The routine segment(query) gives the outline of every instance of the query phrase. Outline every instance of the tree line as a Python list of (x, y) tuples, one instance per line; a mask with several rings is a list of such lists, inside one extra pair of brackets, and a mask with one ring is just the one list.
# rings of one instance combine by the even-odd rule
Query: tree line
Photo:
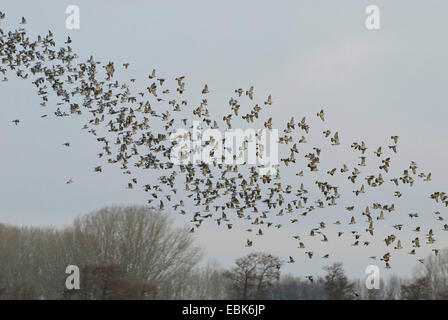
[[(385, 281), (381, 280), (379, 289), (366, 289), (365, 279), (350, 279), (346, 276), (342, 262), (324, 267), (325, 276), (309, 279), (281, 273), (284, 262), (280, 258), (264, 252), (253, 252), (236, 260), (233, 267), (226, 269), (215, 262), (205, 264), (203, 251), (192, 236), (187, 227), (179, 228), (173, 227), (173, 220), (167, 215), (146, 207), (128, 206), (124, 207), (108, 207), (75, 219), (71, 226), (60, 229), (53, 228), (19, 227), (0, 224), (0, 299), (87, 299), (94, 300), (117, 299), (246, 299), (329, 299), (333, 300), (344, 299), (448, 299), (448, 249), (443, 250), (436, 256), (427, 257), (424, 265), (417, 268), (412, 278), (399, 278), (396, 274)], [(67, 275), (66, 268), (70, 265), (78, 266), (80, 273), (80, 290), (69, 290), (66, 286)]]

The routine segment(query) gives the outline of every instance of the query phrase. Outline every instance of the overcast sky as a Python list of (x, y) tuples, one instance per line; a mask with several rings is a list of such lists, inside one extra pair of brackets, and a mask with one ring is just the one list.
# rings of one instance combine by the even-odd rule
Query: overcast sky
[[(73, 50), (84, 60), (91, 56), (102, 62), (130, 63), (129, 70), (116, 72), (117, 79), (137, 78), (143, 81), (153, 69), (168, 80), (184, 74), (190, 97), (200, 103), (200, 91), (206, 82), (211, 92), (208, 98), (210, 111), (221, 115), (235, 89), (253, 86), (261, 102), (270, 93), (275, 103), (265, 116), (274, 116), (274, 126), (281, 128), (292, 115), (298, 121), (303, 115), (313, 119), (322, 107), (327, 113), (326, 128), (319, 124), (319, 129), (338, 130), (346, 148), (326, 159), (328, 167), (341, 165), (348, 158), (358, 161), (349, 147), (351, 142), (365, 140), (371, 151), (379, 145), (386, 146), (391, 135), (400, 135), (399, 152), (396, 158), (397, 168), (402, 169), (414, 159), (425, 172), (432, 171), (433, 183), (415, 187), (401, 200), (390, 197), (383, 202), (399, 204), (403, 214), (378, 229), (378, 245), (368, 249), (350, 247), (350, 239), (325, 244), (332, 258), (307, 260), (291, 238), (296, 225), (288, 225), (257, 240), (254, 250), (265, 250), (284, 258), (295, 253), (297, 264), (285, 266), (285, 271), (300, 275), (318, 272), (322, 265), (342, 260), (351, 276), (363, 276), (365, 267), (373, 262), (366, 257), (385, 253), (381, 240), (391, 232), (393, 223), (411, 223), (406, 213), (419, 212), (422, 217), (410, 226), (431, 224), (434, 219), (432, 212), (439, 209), (446, 216), (447, 211), (436, 207), (428, 198), (432, 191), (447, 191), (448, 131), (447, 127), (448, 63), (447, 18), (448, 2), (442, 1), (147, 1), (19, 1), (1, 0), (0, 10), (8, 15), (0, 24), (5, 31), (15, 29), (23, 15), (27, 18), (27, 30), (32, 37), (52, 30), (59, 46), (70, 36)], [(103, 174), (95, 174), (92, 169), (100, 164), (97, 155), (101, 147), (92, 135), (80, 129), (83, 123), (75, 117), (41, 119), (42, 110), (33, 83), (19, 80), (11, 74), (8, 82), (0, 82), (0, 222), (18, 225), (61, 226), (70, 224), (74, 217), (113, 204), (146, 204), (145, 192), (124, 189), (128, 178), (116, 167), (108, 166)], [(238, 225), (230, 232), (207, 222), (197, 233), (198, 241), (206, 246), (206, 256), (229, 266), (235, 258), (251, 251), (243, 246), (248, 236)], [(386, 273), (409, 274), (417, 259), (403, 252), (396, 255), (393, 268)], [(80, 7), (81, 30), (67, 30), (65, 9), (71, 3)], [(380, 30), (367, 30), (365, 8), (371, 4), (379, 5), (381, 21)], [(386, 195), (380, 191), (362, 204), (382, 201)], [(321, 217), (309, 224), (297, 226), (297, 230), (308, 230), (326, 217)], [(448, 238), (438, 230), (438, 247), (444, 247)], [(178, 224), (184, 224), (189, 220), (175, 217)], [(12, 119), (21, 119), (18, 127), (11, 123)], [(76, 182), (71, 185), (64, 184), (70, 177)], [(324, 245), (317, 242), (314, 249), (318, 251)], [(71, 147), (67, 149), (61, 144), (70, 141)]]

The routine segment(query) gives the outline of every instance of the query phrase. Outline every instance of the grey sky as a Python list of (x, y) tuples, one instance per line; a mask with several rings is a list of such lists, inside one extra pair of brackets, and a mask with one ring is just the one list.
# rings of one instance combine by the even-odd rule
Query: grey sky
[[(338, 131), (344, 144), (364, 140), (371, 151), (380, 144), (385, 146), (391, 134), (400, 135), (399, 153), (396, 159), (397, 172), (415, 160), (425, 172), (432, 171), (433, 183), (414, 187), (405, 200), (390, 198), (385, 203), (395, 203), (404, 209), (402, 215), (387, 222), (377, 234), (389, 234), (391, 225), (400, 221), (408, 223), (407, 212), (428, 212), (419, 220), (421, 225), (431, 224), (434, 219), (432, 212), (439, 209), (446, 216), (447, 210), (436, 208), (428, 198), (432, 191), (446, 191), (448, 149), (447, 137), (448, 41), (446, 37), (448, 5), (446, 1), (149, 1), (1, 1), (0, 10), (8, 15), (1, 25), (4, 30), (16, 28), (22, 15), (28, 19), (27, 30), (34, 35), (52, 30), (59, 45), (63, 44), (68, 35), (73, 39), (72, 47), (83, 60), (92, 55), (101, 62), (131, 63), (130, 69), (117, 72), (118, 79), (134, 78), (143, 82), (154, 67), (164, 78), (173, 79), (181, 74), (186, 76), (187, 96), (196, 103), (200, 102), (200, 91), (206, 82), (210, 88), (209, 109), (221, 118), (234, 89), (253, 85), (260, 102), (271, 93), (275, 104), (263, 117), (274, 116), (274, 126), (281, 128), (292, 115), (298, 121), (303, 116), (312, 119), (323, 106), (327, 114), (326, 128)], [(53, 117), (39, 119), (42, 112), (34, 86), (29, 82), (18, 80), (11, 75), (8, 83), (0, 82), (0, 147), (2, 151), (0, 189), (0, 222), (24, 225), (68, 225), (75, 216), (112, 204), (146, 204), (146, 193), (124, 188), (128, 180), (117, 167), (108, 166), (103, 174), (93, 174), (93, 167), (101, 163), (96, 156), (100, 148), (93, 136), (80, 129), (82, 122), (76, 118), (61, 119)], [(296, 254), (298, 263), (285, 266), (287, 272), (303, 275), (313, 272), (325, 263), (344, 261), (351, 275), (362, 276), (365, 268), (370, 262), (366, 257), (384, 253), (384, 245), (370, 248), (373, 254), (362, 248), (351, 248), (349, 240), (325, 245), (332, 256), (329, 261), (307, 261), (302, 252)], [(207, 248), (207, 256), (228, 265), (237, 257), (247, 253), (245, 226), (228, 231), (209, 223), (199, 229), (198, 240)], [(286, 257), (297, 250), (291, 236), (296, 225), (289, 225), (258, 240), (254, 250), (261, 249)], [(364, 27), (365, 6), (375, 4), (381, 8), (381, 30), (370, 31)], [(69, 4), (78, 4), (81, 12), (81, 30), (68, 31), (65, 27), (65, 7)], [(408, 275), (417, 260), (403, 252), (395, 255), (392, 272)], [(333, 153), (326, 166), (339, 166), (348, 158), (357, 160), (354, 153), (347, 147), (340, 152)], [(318, 217), (308, 225), (297, 226), (305, 231), (327, 218)], [(438, 231), (438, 247), (446, 246), (447, 237)], [(382, 199), (385, 195), (380, 191), (361, 205)], [(69, 150), (61, 145), (67, 140), (72, 144)], [(179, 224), (189, 222), (187, 218), (176, 218)], [(17, 118), (22, 122), (16, 127), (10, 121)], [(70, 177), (76, 182), (71, 185), (64, 184)]]

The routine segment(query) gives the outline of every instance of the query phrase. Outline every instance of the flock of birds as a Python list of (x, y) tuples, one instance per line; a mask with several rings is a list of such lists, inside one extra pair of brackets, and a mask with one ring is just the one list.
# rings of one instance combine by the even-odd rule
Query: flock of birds
[[(341, 197), (339, 186), (326, 181), (315, 180), (316, 190), (311, 191), (303, 182), (302, 177), (324, 172), (328, 177), (341, 176), (354, 186), (353, 195), (360, 197), (371, 189), (379, 188), (387, 184), (396, 187), (431, 181), (431, 173), (420, 172), (416, 163), (412, 161), (400, 176), (388, 176), (394, 155), (398, 152), (399, 136), (391, 136), (388, 146), (376, 146), (371, 151), (363, 141), (352, 143), (350, 147), (358, 154), (359, 163), (352, 167), (348, 165), (321, 170), (320, 159), (327, 151), (322, 148), (341, 148), (339, 132), (327, 130), (317, 132), (328, 141), (326, 146), (314, 147), (308, 152), (303, 152), (311, 131), (312, 121), (304, 117), (298, 122), (292, 117), (285, 125), (277, 142), (289, 151), (276, 167), (275, 173), (260, 174), (258, 169), (264, 165), (224, 164), (216, 158), (212, 163), (193, 163), (174, 165), (170, 159), (171, 151), (177, 142), (169, 138), (179, 127), (188, 128), (194, 120), (201, 122), (202, 129), (218, 129), (220, 124), (230, 131), (235, 121), (250, 123), (263, 123), (263, 128), (273, 130), (273, 119), (261, 120), (261, 114), (274, 103), (271, 95), (259, 103), (255, 103), (255, 91), (253, 85), (248, 89), (237, 88), (229, 101), (229, 111), (221, 121), (216, 121), (209, 113), (207, 97), (211, 92), (206, 84), (202, 90), (201, 103), (192, 107), (183, 97), (186, 90), (185, 76), (174, 78), (174, 91), (166, 86), (168, 82), (153, 70), (148, 76), (146, 89), (135, 93), (131, 89), (136, 80), (132, 78), (128, 84), (114, 79), (116, 68), (122, 67), (112, 62), (105, 64), (91, 58), (86, 61), (77, 63), (78, 55), (72, 51), (70, 36), (63, 47), (57, 48), (51, 31), (31, 41), (22, 25), (20, 28), (6, 33), (0, 28), (0, 71), (3, 75), (3, 81), (8, 81), (7, 73), (14, 73), (17, 77), (32, 81), (41, 100), (41, 110), (46, 111), (51, 92), (55, 93), (57, 107), (53, 114), (58, 118), (89, 113), (91, 117), (83, 128), (92, 134), (103, 147), (97, 157), (106, 159), (107, 163), (119, 165), (123, 173), (129, 176), (128, 189), (141, 188), (148, 193), (148, 204), (162, 210), (173, 211), (183, 215), (187, 215), (187, 202), (196, 208), (192, 215), (192, 234), (208, 218), (230, 230), (237, 219), (246, 220), (250, 225), (247, 231), (255, 236), (262, 236), (267, 228), (282, 228), (275, 220), (285, 219), (292, 224), (297, 223), (309, 216), (315, 216), (320, 209), (336, 206)], [(347, 233), (353, 240), (352, 246), (368, 246), (374, 237), (376, 221), (384, 220), (396, 210), (395, 204), (374, 203), (363, 208), (353, 205), (344, 207), (348, 214), (347, 221), (331, 221), (336, 226), (347, 225), (350, 232), (337, 231), (336, 239)], [(386, 248), (380, 259), (389, 269), (393, 251), (408, 247), (410, 255), (415, 255), (423, 244), (433, 245), (436, 241), (434, 229), (425, 230), (419, 226), (413, 230), (416, 235), (409, 242), (399, 238), (404, 224), (395, 224), (396, 233), (383, 238)], [(333, 238), (328, 233), (327, 223), (323, 221), (303, 235), (293, 235), (298, 247), (310, 260), (317, 254), (308, 249), (305, 239), (315, 237), (326, 243)], [(235, 161), (243, 158), (251, 139), (260, 139), (259, 130), (254, 137), (249, 137), (233, 151)], [(297, 163), (299, 167), (292, 184), (285, 184), (281, 178), (281, 172)], [(157, 178), (157, 183), (141, 183), (135, 173), (138, 169), (151, 171)], [(448, 193), (435, 191), (429, 197), (443, 206), (448, 206)], [(369, 160), (372, 156), (379, 164), (377, 171), (365, 174), (361, 172)], [(210, 156), (214, 153), (220, 142), (211, 138), (202, 142), (202, 147), (211, 146)], [(314, 118), (324, 125), (326, 120), (325, 110), (320, 110)], [(439, 211), (436, 218), (441, 222), (441, 230), (448, 231), (448, 227)], [(244, 246), (254, 246), (254, 237), (249, 236)], [(295, 253), (287, 258), (287, 263), (294, 263), (297, 257)], [(99, 173), (103, 172), (103, 165), (98, 165), (92, 171)], [(191, 156), (190, 150), (182, 150), (181, 157)], [(253, 106), (243, 112), (242, 101)], [(417, 213), (410, 213), (409, 219), (419, 218)], [(258, 144), (257, 153), (263, 152), (263, 144)], [(403, 191), (396, 190), (394, 196), (400, 198)], [(130, 67), (130, 63), (123, 63), (123, 72)], [(5, 14), (0, 12), (0, 24), (5, 18)], [(11, 122), (18, 127), (20, 120), (16, 119)], [(322, 253), (321, 258), (328, 258), (330, 253)], [(436, 256), (440, 249), (431, 247)], [(358, 225), (364, 225), (360, 230), (354, 230)], [(75, 182), (69, 178), (67, 185)], [(63, 146), (71, 147), (67, 141)], [(27, 24), (23, 17), (21, 24)], [(42, 118), (49, 115), (44, 112)]]

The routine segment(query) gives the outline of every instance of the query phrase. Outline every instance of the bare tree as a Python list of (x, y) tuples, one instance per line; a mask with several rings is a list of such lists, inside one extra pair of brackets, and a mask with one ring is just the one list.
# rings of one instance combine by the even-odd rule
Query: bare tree
[(420, 278), (415, 278), (411, 280), (407, 283), (401, 285), (401, 295), (402, 299), (407, 300), (427, 300), (432, 298), (430, 283), (429, 278), (425, 277), (418, 277)]
[(353, 282), (349, 281), (345, 274), (342, 263), (334, 263), (333, 265), (324, 267), (324, 270), (327, 272), (324, 278), (324, 283), (327, 294), (327, 300), (350, 300), (355, 297), (354, 286)]
[(273, 257), (272, 255), (259, 252), (251, 253), (246, 256), (236, 260), (236, 267), (224, 273), (225, 277), (230, 280), (229, 289), (229, 296), (232, 298), (245, 300), (248, 299), (266, 299), (271, 297), (273, 287), (275, 282), (277, 282), (280, 278), (280, 270), (283, 262), (277, 257)]
[[(36, 298), (42, 298), (42, 292), (45, 292), (45, 298), (58, 298), (63, 287), (65, 275), (64, 254), (60, 254), (63, 246), (59, 240), (59, 233), (51, 228), (22, 228), (0, 225), (0, 286), (5, 291), (4, 298), (11, 297), (11, 292), (15, 292), (18, 294), (13, 294), (17, 299), (26, 297), (30, 298), (30, 291), (35, 292)], [(24, 290), (29, 294), (23, 295)]]
[(415, 269), (415, 278), (426, 278), (428, 281), (428, 285), (430, 288), (430, 293), (431, 299), (436, 299), (448, 293), (448, 249), (444, 249), (439, 251), (437, 255), (432, 254), (428, 255), (426, 259)]
[(193, 236), (189, 233), (187, 228), (172, 228), (173, 221), (166, 215), (148, 208), (131, 206), (132, 207), (115, 207), (105, 208), (86, 216), (76, 219), (72, 231), (73, 235), (72, 239), (73, 243), (71, 255), (82, 265), (89, 264), (105, 265), (110, 264), (118, 264), (130, 278), (137, 279), (157, 284), (159, 289), (159, 298), (168, 299), (181, 299), (181, 290), (189, 273), (196, 267), (202, 256), (202, 250), (195, 245)]
[(77, 218), (72, 226), (59, 230), (48, 228), (19, 228), (0, 225), (0, 288), (4, 291), (2, 296), (6, 297), (14, 286), (33, 288), (38, 298), (59, 299), (64, 290), (66, 277), (65, 270), (68, 265), (86, 266), (91, 265), (101, 266), (116, 265), (123, 271), (127, 282), (137, 284), (157, 283), (158, 291), (157, 299), (182, 299), (190, 276), (197, 267), (203, 252), (195, 243), (193, 235), (189, 233), (187, 228), (175, 228), (170, 217), (145, 207), (131, 207), (117, 207), (105, 208), (91, 214)]

